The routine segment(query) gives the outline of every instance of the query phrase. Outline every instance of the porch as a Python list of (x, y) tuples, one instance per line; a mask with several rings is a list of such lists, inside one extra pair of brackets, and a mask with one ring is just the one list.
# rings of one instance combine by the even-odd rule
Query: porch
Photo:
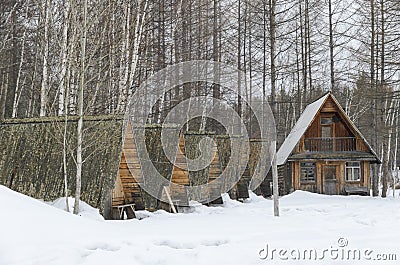
[(356, 137), (330, 137), (328, 138), (308, 138), (304, 139), (304, 151), (307, 152), (342, 152), (357, 151)]

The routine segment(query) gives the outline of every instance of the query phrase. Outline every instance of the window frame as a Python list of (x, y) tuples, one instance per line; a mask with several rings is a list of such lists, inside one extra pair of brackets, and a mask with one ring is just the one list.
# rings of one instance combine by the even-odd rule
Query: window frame
[[(320, 119), (320, 125), (323, 126), (330, 126), (334, 123), (333, 121), (333, 117), (329, 115), (329, 116), (327, 115), (323, 115), (325, 116), (321, 116)], [(323, 120), (327, 120), (329, 122), (325, 123), (323, 122)]]
[[(361, 162), (359, 161), (347, 161), (345, 165), (345, 181), (348, 182), (360, 182), (362, 177), (361, 168)], [(354, 175), (355, 169), (358, 169), (358, 179), (354, 179), (355, 173)], [(348, 171), (351, 170), (351, 179), (348, 179)], [(358, 165), (359, 166), (352, 165), (348, 165), (351, 163), (357, 163)]]
[[(320, 116), (319, 120), (320, 130), (320, 138), (333, 138), (334, 136), (334, 126), (333, 117), (334, 115), (330, 113), (322, 113)], [(329, 136), (323, 136), (323, 130), (329, 128)], [(327, 122), (322, 122), (325, 121)]]
[[(299, 165), (299, 180), (300, 184), (305, 183), (315, 183), (316, 181), (316, 163), (314, 162), (300, 162)], [(309, 179), (308, 175), (308, 171), (312, 168), (313, 174), (313, 180)], [(302, 171), (303, 173), (303, 169), (306, 169), (306, 175), (305, 179), (301, 176), (303, 176)], [(307, 164), (309, 165), (304, 165)]]

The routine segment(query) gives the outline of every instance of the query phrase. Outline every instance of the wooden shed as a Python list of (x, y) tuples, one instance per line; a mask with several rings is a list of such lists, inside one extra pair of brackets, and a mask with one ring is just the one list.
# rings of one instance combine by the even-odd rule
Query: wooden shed
[[(163, 151), (161, 145), (161, 126), (157, 125), (150, 125), (146, 126), (147, 132), (151, 132), (151, 137), (145, 137), (148, 141), (146, 145), (149, 151), (151, 162), (157, 169), (160, 174), (168, 181), (168, 185), (157, 187), (159, 192), (157, 197), (162, 198), (162, 202), (146, 193), (142, 188), (144, 183), (150, 181), (144, 173), (146, 165), (140, 156), (137, 146), (137, 136), (134, 129), (128, 123), (125, 133), (122, 150), (122, 157), (118, 173), (116, 184), (112, 192), (112, 206), (115, 208), (119, 206), (135, 203), (135, 209), (141, 209), (154, 210), (160, 208), (167, 210), (172, 210), (168, 203), (170, 198), (175, 208), (188, 206), (190, 200), (194, 200), (208, 203), (210, 194), (218, 198), (211, 203), (222, 203), (221, 193), (222, 191), (222, 186), (218, 185), (218, 181), (214, 181), (212, 185), (206, 185), (206, 189), (199, 194), (192, 194), (191, 186), (205, 184), (218, 178), (221, 173), (221, 167), (218, 150), (215, 144), (212, 152), (213, 160), (209, 166), (201, 170), (191, 170), (187, 162), (187, 157), (194, 158), (199, 154), (198, 145), (203, 136), (213, 136), (209, 133), (189, 132), (180, 135), (179, 143), (176, 147), (175, 157), (173, 163), (168, 160)], [(111, 214), (115, 216), (116, 212)]]
[(277, 163), (279, 167), (279, 176), (287, 190), (304, 190), (318, 193), (329, 194), (369, 194), (371, 183), (370, 164), (381, 162), (365, 138), (350, 119), (333, 95), (329, 92), (306, 107), (296, 124), (280, 148), (277, 153)]
[[(161, 125), (145, 125), (145, 137), (144, 141), (150, 157), (150, 161), (143, 161), (140, 157), (137, 147), (138, 140), (131, 125), (125, 124), (123, 116), (91, 116), (84, 118), (84, 138), (83, 155), (84, 163), (82, 175), (82, 200), (99, 209), (106, 219), (120, 219), (124, 205), (134, 205), (135, 210), (147, 209), (151, 211), (162, 208), (163, 204), (156, 198), (148, 194), (141, 186), (146, 179), (143, 173), (145, 167), (152, 163), (157, 170), (169, 183), (168, 190), (172, 198), (180, 206), (187, 206), (190, 199), (197, 199), (190, 191), (190, 186), (212, 182), (205, 191), (203, 200), (206, 201), (210, 194), (218, 198), (211, 203), (222, 203), (221, 194), (223, 182), (214, 181), (222, 171), (221, 159), (218, 147), (215, 143), (212, 153), (213, 159), (211, 165), (201, 171), (191, 171), (186, 164), (186, 156), (191, 157), (198, 155), (198, 144), (204, 134), (216, 138), (214, 134), (209, 133), (189, 132), (182, 135), (175, 158), (175, 165), (168, 160), (163, 151), (161, 143)], [(76, 135), (77, 117), (69, 117), (65, 123), (63, 117), (48, 117), (44, 118), (18, 119), (7, 120), (0, 123), (0, 184), (7, 186), (14, 190), (36, 198), (48, 201), (64, 196), (63, 155), (63, 140), (64, 126), (67, 125), (67, 162), (68, 186), (71, 197), (75, 189), (75, 165), (72, 155), (76, 149)], [(155, 189), (162, 195), (165, 187), (156, 185)], [(178, 186), (173, 184), (180, 184), (184, 186)], [(134, 216), (133, 212), (130, 217)]]

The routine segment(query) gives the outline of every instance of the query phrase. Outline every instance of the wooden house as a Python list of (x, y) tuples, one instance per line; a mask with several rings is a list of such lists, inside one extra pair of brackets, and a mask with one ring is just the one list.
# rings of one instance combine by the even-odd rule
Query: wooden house
[(278, 175), (283, 181), (283, 189), (287, 192), (295, 190), (302, 190), (326, 194), (369, 194), (371, 179), (370, 164), (381, 162), (365, 138), (350, 119), (333, 95), (329, 92), (323, 96), (307, 106), (288, 136), (277, 152)]

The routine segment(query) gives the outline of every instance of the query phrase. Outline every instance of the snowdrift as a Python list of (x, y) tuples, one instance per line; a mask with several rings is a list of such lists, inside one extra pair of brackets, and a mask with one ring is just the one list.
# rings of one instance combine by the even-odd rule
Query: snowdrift
[[(61, 198), (50, 205), (15, 192), (0, 185), (1, 232), (0, 237), (0, 265), (85, 264), (173, 264), (291, 264), (295, 261), (282, 261), (276, 255), (272, 261), (270, 254), (265, 260), (259, 257), (265, 247), (280, 249), (297, 249), (312, 248), (319, 251), (325, 248), (338, 247), (339, 242), (347, 242), (347, 249), (371, 249), (373, 254), (395, 253), (400, 260), (400, 232), (396, 229), (400, 215), (398, 199), (388, 199), (352, 196), (347, 197), (321, 195), (298, 191), (281, 199), (281, 218), (273, 217), (272, 201), (252, 195), (245, 203), (239, 203), (224, 195), (224, 206), (208, 207), (193, 203), (193, 207), (189, 213), (171, 214), (160, 210), (154, 213), (140, 212), (143, 220), (105, 221), (98, 217), (98, 211), (82, 203), (82, 216), (77, 216), (63, 211), (65, 198)], [(359, 260), (333, 260), (326, 257), (323, 261), (307, 260), (295, 260), (297, 264), (397, 264), (393, 261)]]

